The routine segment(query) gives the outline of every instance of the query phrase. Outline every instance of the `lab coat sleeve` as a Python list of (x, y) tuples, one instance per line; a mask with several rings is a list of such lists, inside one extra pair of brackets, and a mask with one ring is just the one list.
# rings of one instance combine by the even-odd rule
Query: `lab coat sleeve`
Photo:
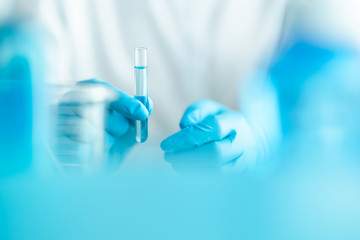
[(358, 24), (360, 21), (359, 8), (360, 10), (360, 2), (357, 0), (330, 0), (326, 1), (318, 0), (293, 0), (288, 2), (283, 27), (281, 45), (286, 48), (286, 44), (290, 45), (289, 40), (301, 38), (308, 42), (312, 42), (318, 45), (337, 46), (351, 46), (349, 47), (360, 49), (360, 33), (358, 30)]
[(279, 106), (276, 90), (266, 72), (260, 70), (248, 76), (247, 86), (241, 88), (239, 96), (239, 106), (242, 113), (250, 126), (255, 140), (256, 166), (262, 165), (268, 163), (267, 159), (271, 158), (277, 150), (281, 140), (281, 130)]

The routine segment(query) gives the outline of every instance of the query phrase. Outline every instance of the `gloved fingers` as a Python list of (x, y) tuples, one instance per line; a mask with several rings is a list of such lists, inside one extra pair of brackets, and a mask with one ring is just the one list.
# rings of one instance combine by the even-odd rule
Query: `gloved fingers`
[(150, 116), (153, 110), (153, 101), (149, 96), (148, 99), (147, 106), (146, 106), (149, 112), (149, 116)]
[(109, 151), (115, 142), (115, 138), (111, 133), (107, 132), (105, 132), (104, 137), (104, 149), (105, 151)]
[(204, 169), (217, 168), (223, 165), (233, 161), (239, 158), (244, 153), (244, 149), (235, 148), (232, 143), (234, 137), (235, 136), (231, 135), (219, 141), (211, 142), (198, 147), (181, 151), (169, 153), (165, 153), (165, 160), (170, 163), (176, 169)]
[[(129, 128), (133, 127), (133, 124), (131, 120), (118, 112), (111, 109), (110, 108), (107, 123), (107, 131), (109, 132), (114, 136), (121, 136), (123, 135), (127, 132)], [(153, 102), (151, 98), (148, 98), (147, 105), (146, 107), (149, 113), (149, 116), (152, 112), (153, 108)]]
[[(91, 79), (89, 80), (81, 81), (70, 91), (63, 96), (58, 105), (59, 110), (68, 112), (61, 118), (63, 122), (68, 122), (66, 126), (61, 126), (63, 133), (74, 140), (81, 141), (87, 141), (91, 140), (88, 134), (80, 134), (76, 131), (84, 131), (84, 129), (88, 128), (89, 132), (101, 129), (103, 131), (105, 130), (113, 136), (116, 137), (122, 136), (128, 132), (129, 128), (132, 128), (133, 124), (131, 119), (141, 120), (142, 119), (146, 119), (152, 111), (153, 107), (153, 102), (149, 97), (146, 106), (140, 101), (119, 90), (109, 83), (96, 79)], [(107, 98), (103, 98), (105, 102), (92, 102), (92, 94), (96, 97), (100, 94), (106, 94)], [(83, 101), (79, 101), (85, 99), (90, 101), (90, 105)], [(90, 97), (87, 96), (88, 91), (91, 91)], [(70, 119), (65, 120), (66, 117)]]
[(189, 127), (193, 125), (201, 122), (210, 116), (219, 114), (223, 112), (228, 109), (226, 107), (212, 100), (206, 99), (204, 99), (196, 102), (187, 108), (179, 124), (181, 129), (184, 128)]
[(144, 120), (148, 118), (149, 116), (149, 112), (145, 105), (138, 100), (121, 91), (117, 90), (117, 99), (111, 102), (110, 105), (110, 109), (114, 110), (121, 114), (130, 119), (137, 120)]
[(220, 140), (232, 134), (236, 134), (235, 129), (239, 123), (239, 119), (242, 118), (241, 114), (232, 111), (228, 111), (221, 114), (213, 116), (207, 118), (203, 121), (199, 123), (183, 129), (164, 140), (161, 144), (161, 148), (166, 152), (174, 152), (192, 148), (200, 146), (209, 142), (216, 141)]
[(117, 137), (124, 135), (128, 130), (130, 125), (129, 120), (122, 115), (115, 111), (109, 110), (108, 116), (107, 118), (106, 131), (110, 133), (112, 136)]
[(152, 102), (148, 101), (149, 103), (148, 109), (142, 102), (135, 98), (129, 95), (122, 91), (121, 91), (111, 84), (98, 79), (91, 79), (89, 80), (81, 81), (76, 85), (97, 85), (102, 86), (113, 93), (114, 97), (113, 101), (110, 102), (110, 109), (116, 111), (121, 114), (130, 119), (139, 120), (144, 120), (148, 118), (149, 114), (152, 110)]

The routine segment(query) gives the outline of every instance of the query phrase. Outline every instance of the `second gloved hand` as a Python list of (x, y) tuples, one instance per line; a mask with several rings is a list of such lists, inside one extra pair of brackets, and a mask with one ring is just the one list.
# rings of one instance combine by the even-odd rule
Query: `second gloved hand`
[(232, 169), (243, 171), (255, 163), (255, 159), (254, 155), (255, 141), (249, 126), (241, 113), (236, 111), (231, 110), (220, 104), (211, 100), (201, 100), (190, 106), (185, 112), (180, 122), (180, 126), (181, 130), (165, 139), (161, 144), (161, 148), (165, 151), (165, 158), (175, 169), (180, 171), (185, 170), (207, 170)]

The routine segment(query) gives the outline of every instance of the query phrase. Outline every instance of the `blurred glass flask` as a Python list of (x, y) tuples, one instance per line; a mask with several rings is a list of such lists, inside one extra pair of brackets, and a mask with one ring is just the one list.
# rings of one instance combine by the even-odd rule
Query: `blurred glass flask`
[(78, 173), (92, 174), (95, 173), (101, 173), (105, 171), (107, 167), (108, 153), (107, 149), (110, 145), (109, 138), (107, 138), (105, 129), (106, 123), (108, 104), (112, 99), (112, 92), (102, 86), (90, 84), (81, 84), (75, 86), (71, 91), (64, 95), (57, 107), (55, 113), (55, 117), (53, 126), (55, 127), (54, 132), (55, 136), (51, 138), (53, 147), (54, 157), (58, 166), (65, 174)]

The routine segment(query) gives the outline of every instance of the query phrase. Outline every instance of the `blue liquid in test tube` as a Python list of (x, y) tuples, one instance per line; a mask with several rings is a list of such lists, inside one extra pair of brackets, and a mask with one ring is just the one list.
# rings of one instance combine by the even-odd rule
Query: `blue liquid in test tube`
[[(137, 47), (139, 48), (135, 48), (135, 62), (134, 67), (135, 89), (135, 98), (142, 102), (146, 106), (148, 106), (148, 77), (147, 54), (147, 48), (141, 47)], [(148, 119), (144, 120), (135, 120), (136, 137), (136, 141), (140, 143), (145, 142), (148, 137)]]

